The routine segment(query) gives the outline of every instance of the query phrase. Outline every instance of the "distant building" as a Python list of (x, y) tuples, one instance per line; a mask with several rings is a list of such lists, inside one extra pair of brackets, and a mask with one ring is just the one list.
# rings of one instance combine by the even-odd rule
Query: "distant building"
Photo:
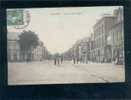
[(70, 62), (73, 58), (74, 51), (73, 47), (71, 48), (65, 52), (64, 51), (63, 56), (64, 60), (70, 60)]
[(86, 63), (87, 63), (90, 58), (90, 54), (89, 56), (90, 52), (89, 49), (90, 51), (90, 45), (89, 38), (82, 38), (84, 39), (80, 40), (79, 47), (79, 58), (81, 62)]
[(63, 54), (65, 59), (71, 60), (70, 59), (77, 61), (79, 61), (83, 63), (87, 63), (88, 61), (89, 59), (90, 61), (90, 43), (89, 38), (83, 38), (83, 39), (76, 41), (74, 45), (66, 52)]
[(79, 54), (80, 48), (79, 49), (80, 44), (80, 41), (78, 40), (73, 46), (73, 59), (76, 58), (74, 59), (79, 59), (80, 53)]
[(40, 41), (38, 46), (34, 49), (32, 51), (32, 60), (35, 61), (42, 61), (43, 60), (44, 50), (44, 46), (42, 42)]
[(90, 37), (90, 48), (89, 46), (90, 50), (90, 54), (89, 52), (90, 56), (90, 61), (93, 61), (94, 62), (96, 58), (95, 55), (95, 50), (94, 41), (95, 43), (94, 38), (94, 34), (92, 33)]

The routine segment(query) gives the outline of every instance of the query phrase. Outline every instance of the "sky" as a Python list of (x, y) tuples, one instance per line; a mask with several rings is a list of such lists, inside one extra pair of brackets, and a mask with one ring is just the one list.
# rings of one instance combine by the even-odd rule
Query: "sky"
[(44, 43), (44, 45), (52, 54), (57, 53), (62, 53), (71, 48), (74, 43), (78, 40), (87, 37), (91, 36), (90, 35), (93, 31), (93, 26), (103, 15), (104, 14), (113, 14), (113, 10), (118, 8), (118, 6), (106, 6), (108, 7), (102, 6), (104, 7), (70, 7), (52, 8), (36, 8), (26, 9), (29, 11), (31, 18), (31, 20), (29, 26), (28, 25), (27, 30), (31, 30), (35, 32), (43, 43)]

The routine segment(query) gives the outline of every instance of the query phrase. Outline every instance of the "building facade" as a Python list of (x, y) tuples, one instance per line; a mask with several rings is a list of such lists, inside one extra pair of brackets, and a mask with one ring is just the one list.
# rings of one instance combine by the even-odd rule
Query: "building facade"
[(79, 59), (80, 53), (79, 54), (80, 48), (80, 41), (79, 40), (74, 44), (73, 49), (73, 59)]
[(108, 42), (108, 44), (109, 44), (111, 48), (111, 52), (109, 53), (111, 60), (111, 61), (115, 61), (116, 59), (121, 60), (121, 63), (124, 63), (124, 25), (123, 14), (123, 10), (122, 8), (118, 8), (120, 9), (116, 9), (114, 12), (114, 15), (115, 19), (114, 23), (109, 33), (109, 38), (110, 38)]
[(47, 60), (52, 59), (52, 57), (50, 53), (46, 47), (44, 45), (43, 50), (43, 55), (42, 53), (43, 60)]
[(104, 16), (95, 24), (93, 28), (94, 32), (94, 40), (95, 52), (96, 62), (107, 62), (109, 60), (108, 57), (108, 49), (107, 42), (107, 38), (109, 34), (109, 32), (114, 22), (114, 17), (112, 16), (106, 16), (108, 15)]
[(20, 61), (20, 49), (18, 41), (19, 37), (18, 39), (18, 33), (14, 32), (11, 32), (7, 33), (7, 39), (8, 37), (7, 42), (7, 47), (8, 61), (11, 62), (16, 61)]
[(90, 59), (90, 43), (89, 38), (85, 38), (81, 40), (79, 46), (79, 57), (80, 61), (84, 63), (88, 63), (88, 62)]
[(39, 44), (36, 48), (32, 50), (32, 60), (35, 61), (42, 61), (43, 60), (44, 50), (44, 46), (42, 42), (39, 42)]
[(94, 41), (94, 34), (92, 33), (89, 39), (89, 60), (93, 62), (95, 61), (95, 54)]
[[(124, 23), (123, 18), (123, 8), (119, 7), (119, 8), (114, 10), (113, 13), (113, 15), (105, 15), (99, 20), (97, 22), (94, 26), (93, 28), (94, 32), (91, 40), (94, 41), (93, 46), (93, 48), (91, 50), (91, 54), (92, 60), (94, 60), (96, 62), (111, 62), (115, 60), (115, 59), (119, 59), (119, 58), (123, 60), (124, 59), (124, 28), (123, 21)], [(123, 62), (125, 61), (121, 61)]]

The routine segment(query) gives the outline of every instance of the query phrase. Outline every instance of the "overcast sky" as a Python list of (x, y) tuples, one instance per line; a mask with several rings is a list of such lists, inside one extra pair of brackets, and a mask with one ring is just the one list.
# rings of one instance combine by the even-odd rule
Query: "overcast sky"
[(116, 9), (119, 7), (114, 6), (110, 7), (79, 7), (53, 8), (38, 8), (28, 9), (30, 13), (31, 17), (31, 21), (27, 29), (29, 29), (37, 33), (40, 39), (51, 53), (57, 53), (55, 52), (61, 53), (67, 50), (78, 40), (82, 38), (90, 36), (90, 35), (93, 31), (93, 26), (99, 18), (101, 18), (103, 14), (112, 14), (114, 9)]

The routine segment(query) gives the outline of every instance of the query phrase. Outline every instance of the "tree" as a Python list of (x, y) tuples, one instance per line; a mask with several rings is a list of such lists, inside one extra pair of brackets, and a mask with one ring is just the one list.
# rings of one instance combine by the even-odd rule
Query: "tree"
[(31, 53), (32, 49), (36, 48), (39, 42), (39, 38), (38, 37), (34, 32), (30, 31), (24, 31), (19, 35), (19, 39), (18, 42), (20, 46), (20, 50), (21, 54), (20, 53), (21, 60), (27, 61), (28, 59), (28, 61), (31, 60), (32, 51)]

